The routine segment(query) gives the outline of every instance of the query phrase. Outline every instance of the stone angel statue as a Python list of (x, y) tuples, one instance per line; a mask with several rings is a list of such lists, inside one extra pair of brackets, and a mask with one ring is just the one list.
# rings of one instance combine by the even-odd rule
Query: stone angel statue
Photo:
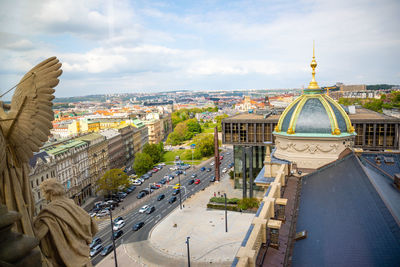
[(40, 148), (48, 139), (54, 116), (52, 109), (52, 101), (54, 98), (54, 88), (59, 82), (58, 78), (62, 73), (61, 64), (55, 56), (45, 60), (33, 68), (25, 75), (17, 86), (9, 106), (0, 102), (0, 202), (5, 205), (10, 210), (18, 211), (22, 216), (16, 224), (14, 231), (34, 237), (32, 223), (34, 212), (34, 203), (28, 173), (28, 161), (33, 156), (33, 152), (37, 152)]

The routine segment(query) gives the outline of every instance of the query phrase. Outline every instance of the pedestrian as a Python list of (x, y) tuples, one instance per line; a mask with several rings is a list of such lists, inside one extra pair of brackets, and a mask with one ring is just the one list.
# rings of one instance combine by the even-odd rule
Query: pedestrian
[(122, 210), (124, 210), (124, 206), (123, 205)]
[(220, 197), (220, 192), (218, 190), (218, 194)]
[(216, 192), (214, 192), (214, 197), (216, 197)]

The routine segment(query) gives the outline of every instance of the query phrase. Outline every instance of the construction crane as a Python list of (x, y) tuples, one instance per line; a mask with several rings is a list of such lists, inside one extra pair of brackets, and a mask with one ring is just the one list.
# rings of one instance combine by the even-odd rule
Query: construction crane
[(333, 89), (337, 89), (337, 86), (333, 86), (329, 87), (324, 87), (324, 88), (327, 92), (327, 96), (329, 96), (329, 90)]

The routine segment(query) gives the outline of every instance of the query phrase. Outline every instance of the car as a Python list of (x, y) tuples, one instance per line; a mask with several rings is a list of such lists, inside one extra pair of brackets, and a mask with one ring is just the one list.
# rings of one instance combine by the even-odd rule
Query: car
[(111, 244), (105, 247), (104, 248), (101, 252), (101, 255), (104, 256), (108, 255), (113, 249), (113, 244)]
[(170, 170), (177, 170), (179, 168), (176, 166), (172, 166), (174, 167), (170, 167)]
[(143, 189), (139, 192), (144, 192), (145, 194), (149, 194), (153, 192), (154, 190), (150, 188), (145, 188)]
[(139, 186), (143, 183), (139, 180), (135, 180), (133, 183), (133, 185), (138, 186)]
[(164, 185), (166, 183), (166, 179), (164, 178), (160, 180), (159, 183)]
[(146, 180), (143, 178), (138, 178), (138, 180), (142, 183)]
[(179, 149), (184, 150), (186, 148), (184, 147), (179, 147)]
[(221, 171), (224, 173), (228, 172), (227, 171), (227, 168), (225, 168)]
[(204, 171), (207, 169), (205, 167), (200, 167), (202, 168), (199, 170)]
[(157, 201), (160, 201), (165, 198), (165, 195), (164, 194), (160, 194), (157, 198)]
[(194, 183), (194, 179), (192, 179), (188, 181), (188, 185), (190, 185)]
[(150, 214), (155, 211), (155, 208), (156, 207), (152, 206), (150, 207), (146, 210), (146, 214)]
[(214, 166), (215, 164), (215, 162), (211, 162), (210, 166)]
[(114, 207), (118, 207), (119, 205), (119, 203), (115, 200), (108, 200), (107, 202), (107, 206), (109, 206), (113, 205)]
[(221, 160), (223, 160), (224, 157), (222, 155), (218, 158)]
[(178, 183), (172, 188), (175, 189), (179, 189), (180, 188), (180, 184)]
[(92, 218), (96, 216), (98, 214), (95, 212), (90, 212), (89, 214)]
[(116, 231), (120, 230), (121, 228), (125, 226), (125, 221), (123, 220), (119, 220), (121, 221), (116, 222), (113, 227), (113, 230)]
[(116, 222), (123, 220), (123, 218), (124, 217), (120, 216), (114, 219), (114, 223), (118, 223)]
[(110, 214), (109, 210), (105, 209), (103, 210), (102, 210), (96, 214), (97, 217), (101, 217), (106, 216)]
[(137, 199), (140, 199), (144, 197), (145, 195), (146, 197), (146, 193), (142, 192), (141, 192), (137, 195)]
[(103, 250), (103, 246), (100, 244), (98, 244), (98, 245), (91, 249), (90, 252), (90, 257), (94, 257), (95, 256)]
[(169, 200), (168, 202), (171, 204), (175, 202), (177, 199), (175, 196), (172, 196)]
[(161, 188), (162, 186), (162, 184), (158, 183), (157, 182), (154, 186), (158, 187), (156, 188)]
[(159, 171), (159, 169), (155, 168), (154, 168), (151, 170), (155, 173)]
[(207, 172), (211, 172), (211, 168), (207, 168)]
[(163, 162), (158, 165), (163, 166), (167, 165)]
[(195, 182), (193, 183), (198, 184), (202, 181), (199, 179), (195, 179)]
[(89, 248), (90, 246), (90, 250), (91, 249), (98, 245), (102, 243), (102, 241), (100, 237), (95, 237), (90, 244)]
[(132, 227), (133, 231), (137, 231), (144, 226), (144, 222), (140, 222), (136, 224)]
[(145, 205), (141, 207), (139, 211), (139, 213), (144, 213), (149, 207), (149, 205)]
[(234, 163), (233, 162), (229, 164), (229, 168), (230, 168), (234, 167)]
[(196, 178), (197, 176), (197, 174), (193, 174), (192, 173), (191, 178)]
[(216, 177), (214, 175), (210, 180), (210, 182), (215, 182)]
[(180, 193), (180, 189), (175, 189), (172, 194), (172, 195), (176, 195)]
[(154, 185), (150, 185), (150, 189), (156, 190), (160, 188)]
[(123, 230), (117, 230), (119, 231), (115, 231), (113, 236), (114, 238), (114, 240), (122, 236), (123, 234)]

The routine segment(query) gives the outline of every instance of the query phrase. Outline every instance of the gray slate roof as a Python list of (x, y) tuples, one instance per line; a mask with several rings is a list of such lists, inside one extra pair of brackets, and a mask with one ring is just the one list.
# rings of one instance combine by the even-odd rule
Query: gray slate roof
[(302, 180), (302, 184), (296, 232), (308, 230), (308, 237), (295, 243), (293, 253), (292, 266), (400, 266), (400, 228), (373, 186), (353, 154), (342, 160), (334, 163), (328, 167), (307, 176)]

